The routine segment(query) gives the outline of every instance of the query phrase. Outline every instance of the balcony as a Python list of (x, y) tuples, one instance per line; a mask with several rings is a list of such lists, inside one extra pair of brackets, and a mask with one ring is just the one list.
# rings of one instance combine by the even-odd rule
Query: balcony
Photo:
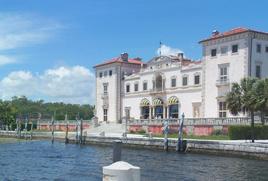
[(221, 79), (220, 79), (216, 81), (216, 86), (228, 86), (230, 83), (229, 79), (225, 78)]
[(165, 90), (162, 86), (162, 88), (156, 88), (150, 89), (150, 94), (160, 94), (165, 93)]
[(101, 98), (104, 99), (108, 99), (108, 93), (102, 93)]

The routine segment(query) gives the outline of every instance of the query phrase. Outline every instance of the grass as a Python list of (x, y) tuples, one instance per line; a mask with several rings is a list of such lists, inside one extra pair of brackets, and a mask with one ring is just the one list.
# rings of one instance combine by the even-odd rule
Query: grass
[[(186, 139), (198, 139), (213, 140), (230, 140), (229, 136), (227, 135), (218, 135), (202, 136), (187, 135), (183, 135), (183, 138)], [(168, 138), (178, 138), (178, 134), (170, 134), (169, 133)], [(153, 135), (153, 137), (164, 137), (164, 135), (162, 134), (160, 135)], [(135, 133), (138, 134), (140, 133)]]
[(3, 143), (12, 143), (20, 141), (18, 140), (20, 139), (12, 138), (6, 138), (0, 137), (0, 144)]

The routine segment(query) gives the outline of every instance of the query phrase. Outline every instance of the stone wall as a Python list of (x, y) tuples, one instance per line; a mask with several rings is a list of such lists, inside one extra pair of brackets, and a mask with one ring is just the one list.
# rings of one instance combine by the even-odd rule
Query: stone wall
[[(221, 126), (215, 125), (187, 125), (185, 126), (184, 126), (183, 130), (186, 135), (203, 136), (207, 136), (212, 135), (216, 133), (225, 134), (227, 135), (228, 133), (228, 126), (226, 125)], [(153, 134), (157, 135), (162, 134), (162, 125), (146, 125), (148, 126), (142, 125), (130, 125), (129, 128), (129, 132), (132, 133), (144, 132), (148, 133), (150, 132)], [(178, 125), (170, 125), (170, 133), (178, 133), (179, 127)]]

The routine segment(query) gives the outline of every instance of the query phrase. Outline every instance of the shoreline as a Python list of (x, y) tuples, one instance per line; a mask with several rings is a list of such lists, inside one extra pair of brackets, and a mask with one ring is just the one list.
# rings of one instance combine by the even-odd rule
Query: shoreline
[[(187, 143), (186, 153), (205, 154), (233, 157), (250, 158), (250, 159), (267, 160), (268, 162), (268, 140), (258, 140), (254, 143), (248, 142), (244, 140), (202, 140), (188, 139), (184, 139)], [(133, 147), (143, 149), (160, 150), (164, 151), (164, 145), (163, 138), (159, 138), (155, 137), (151, 138), (140, 135), (134, 135), (128, 134), (128, 137), (122, 137), (122, 135), (103, 136), (93, 135), (87, 135), (85, 141), (84, 145), (112, 145), (115, 140), (119, 140), (122, 141), (122, 146), (131, 148)], [(33, 140), (51, 140), (51, 132), (33, 132)], [(13, 138), (18, 138), (15, 131), (0, 131), (0, 137)], [(178, 140), (174, 138), (169, 138), (169, 151), (175, 152), (177, 141)], [(65, 132), (55, 132), (54, 140), (64, 142), (65, 140)], [(75, 132), (69, 132), (69, 143), (76, 143), (75, 136)], [(25, 139), (24, 137), (19, 139)]]

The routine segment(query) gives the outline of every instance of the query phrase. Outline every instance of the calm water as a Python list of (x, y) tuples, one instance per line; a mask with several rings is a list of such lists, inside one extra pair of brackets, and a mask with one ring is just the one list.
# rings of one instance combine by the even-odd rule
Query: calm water
[[(65, 180), (76, 181), (97, 181), (102, 180), (102, 166), (109, 165), (111, 162), (112, 149), (110, 147), (90, 146), (81, 146), (72, 144), (56, 143), (53, 145), (48, 141), (34, 141), (30, 142), (6, 143), (0, 144), (0, 180), (26, 180), (39, 180), (43, 181), (50, 180), (61, 181)], [(166, 153), (161, 151), (155, 151), (136, 149), (122, 149), (122, 159), (142, 168), (142, 181), (195, 180), (268, 180), (268, 162), (255, 160), (206, 155)]]

